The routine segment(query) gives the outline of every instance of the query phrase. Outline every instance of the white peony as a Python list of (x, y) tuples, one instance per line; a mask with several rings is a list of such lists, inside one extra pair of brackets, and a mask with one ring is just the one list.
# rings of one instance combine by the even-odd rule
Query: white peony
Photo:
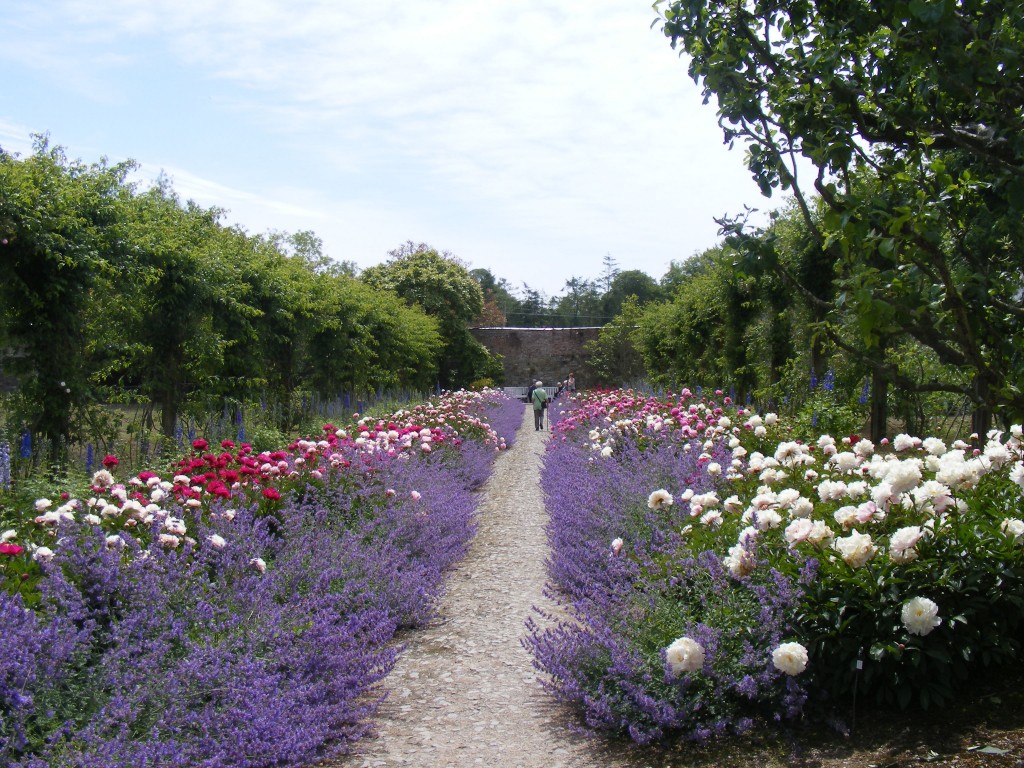
[(1012, 536), (1015, 540), (1020, 541), (1024, 536), (1024, 521), (1016, 518), (1007, 518), (1000, 524), (1000, 530), (1008, 536)]
[(726, 499), (723, 503), (723, 507), (727, 512), (734, 513), (740, 512), (743, 508), (742, 503), (737, 495), (734, 494)]
[(786, 509), (792, 506), (792, 504), (801, 498), (799, 490), (793, 488), (781, 489), (777, 494), (777, 502), (780, 508)]
[(773, 509), (765, 509), (755, 513), (753, 517), (757, 529), (761, 531), (777, 528), (781, 525), (782, 519), (781, 515)]
[(854, 528), (849, 535), (835, 540), (833, 546), (840, 554), (845, 562), (853, 568), (859, 568), (868, 562), (877, 552), (877, 547), (875, 547), (869, 534), (861, 534)]
[(648, 507), (654, 510), (661, 509), (668, 506), (671, 506), (674, 502), (672, 495), (667, 491), (662, 488), (651, 493), (648, 499)]
[(869, 440), (865, 439), (861, 439), (852, 447), (855, 453), (860, 456), (866, 458), (874, 453), (875, 445)]
[(893, 448), (896, 452), (904, 452), (915, 448), (919, 446), (921, 442), (920, 439), (904, 433), (902, 433), (895, 436), (892, 444)]
[(923, 529), (918, 526), (907, 526), (899, 529), (893, 533), (890, 539), (889, 555), (892, 561), (899, 564), (905, 564), (917, 559), (918, 555), (916, 548), (917, 543), (923, 535)]
[(756, 562), (751, 553), (742, 546), (738, 544), (729, 549), (729, 554), (723, 561), (723, 563), (733, 577), (738, 578), (748, 575), (755, 569)]
[(1013, 466), (1010, 473), (1010, 479), (1021, 488), (1024, 489), (1024, 462), (1018, 461)]
[(104, 469), (94, 473), (92, 480), (92, 485), (98, 487), (105, 488), (112, 485), (114, 481), (112, 474), (108, 470)]
[(717, 510), (712, 510), (705, 513), (700, 517), (700, 523), (705, 526), (708, 527), (716, 528), (721, 526), (723, 522), (723, 518), (721, 512)]
[(806, 669), (808, 661), (808, 654), (806, 648), (799, 643), (793, 642), (781, 643), (772, 653), (772, 661), (774, 666), (785, 674), (792, 676), (798, 675)]
[(793, 502), (790, 513), (793, 518), (805, 518), (810, 517), (813, 512), (814, 507), (813, 502), (806, 498), (802, 497)]
[(819, 547), (823, 547), (834, 539), (835, 534), (823, 520), (814, 521), (812, 530), (808, 536), (807, 541), (812, 544)]
[(938, 614), (938, 606), (930, 599), (918, 596), (909, 601), (903, 606), (901, 615), (902, 621), (909, 633), (924, 636), (940, 625), (942, 621)]
[(885, 479), (892, 488), (893, 494), (899, 495), (911, 491), (921, 483), (922, 478), (920, 461), (912, 459), (897, 462), (890, 466)]
[(850, 505), (846, 505), (835, 510), (833, 517), (837, 524), (845, 530), (849, 530), (858, 522), (857, 517), (857, 507)]
[(858, 470), (861, 464), (861, 458), (851, 452), (841, 452), (830, 457), (829, 462), (835, 466), (840, 471), (845, 473)]
[(681, 637), (672, 642), (665, 650), (667, 664), (670, 672), (673, 676), (700, 671), (703, 667), (705, 655), (703, 647), (696, 641), (688, 637)]
[(785, 528), (784, 535), (788, 543), (791, 547), (808, 539), (814, 528), (813, 522), (807, 518), (796, 518)]

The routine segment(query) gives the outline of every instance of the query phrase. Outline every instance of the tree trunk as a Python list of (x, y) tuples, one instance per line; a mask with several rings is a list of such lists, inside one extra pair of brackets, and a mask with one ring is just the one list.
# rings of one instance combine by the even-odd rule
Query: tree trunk
[(973, 384), (976, 397), (974, 409), (972, 413), (971, 426), (973, 432), (983, 439), (992, 427), (992, 412), (990, 402), (990, 394), (988, 382), (979, 376), (975, 376)]
[[(869, 426), (869, 439), (873, 442), (877, 443), (887, 436), (888, 426), (888, 381), (881, 369), (876, 367), (872, 369), (871, 382)], [(884, 348), (879, 348), (878, 352), (880, 356), (884, 356)]]
[(177, 387), (172, 385), (164, 388), (161, 393), (159, 398), (161, 406), (161, 431), (166, 438), (173, 440), (175, 436), (175, 430), (177, 423), (177, 415), (179, 407), (179, 401)]

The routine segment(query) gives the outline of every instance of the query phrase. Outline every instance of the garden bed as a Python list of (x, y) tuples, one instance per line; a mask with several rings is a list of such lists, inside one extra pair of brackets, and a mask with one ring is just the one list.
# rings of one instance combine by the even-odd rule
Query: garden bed
[(427, 406), (338, 428), (329, 424), (321, 435), (263, 455), (227, 441), (215, 450), (198, 437), (192, 451), (165, 476), (143, 471), (118, 483), (116, 457), (109, 456), (87, 489), (57, 489), (3, 533), (0, 647), (18, 650), (0, 657), (0, 758), (10, 766), (298, 766), (345, 750), (366, 732), (380, 696), (377, 684), (395, 663), (395, 631), (420, 626), (431, 617), (446, 572), (464, 553), (475, 527), (476, 491), (488, 476), (495, 453), (507, 444), (487, 420), (514, 434), (523, 406), (496, 394), (455, 393)]
[[(558, 418), (542, 479), (551, 515), (552, 581), (569, 617), (546, 629), (531, 625), (528, 645), (555, 695), (579, 708), (586, 727), (611, 732), (644, 744), (687, 743), (687, 750), (724, 749), (738, 737), (748, 744), (771, 733), (802, 731), (809, 719), (834, 724), (846, 722), (855, 695), (862, 715), (849, 744), (872, 733), (872, 724), (931, 722), (936, 708), (954, 712), (966, 702), (984, 713), (982, 681), (1018, 670), (1024, 602), (1024, 525), (1019, 516), (1024, 478), (1019, 427), (967, 445), (899, 436), (889, 445), (874, 446), (856, 437), (796, 436), (775, 417), (683, 395), (661, 400), (620, 392), (584, 399)], [(846, 723), (832, 728), (821, 744), (833, 744)], [(905, 720), (878, 713), (924, 711)]]

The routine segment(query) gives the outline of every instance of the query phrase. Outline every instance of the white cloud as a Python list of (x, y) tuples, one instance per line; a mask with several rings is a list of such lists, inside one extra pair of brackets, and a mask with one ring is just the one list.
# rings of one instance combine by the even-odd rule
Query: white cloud
[[(454, 0), (404, 0), (396, 3), (262, 0), (48, 1), (18, 4), (14, 19), (25, 33), (21, 49), (0, 55), (26, 62), (38, 54), (49, 72), (77, 72), (85, 91), (105, 79), (113, 89), (125, 59), (135, 67), (166, 57), (164, 78), (182, 77), (215, 88), (224, 130), (237, 132), (236, 152), (245, 157), (246, 135), (273, 143), (258, 150), (281, 157), (273, 178), (237, 183), (243, 176), (151, 152), (149, 162), (173, 164), (178, 193), (257, 217), (248, 228), (316, 229), (333, 254), (369, 263), (405, 239), (425, 240), (458, 253), (460, 244), (473, 253), (459, 254), (515, 283), (541, 272), (551, 292), (573, 275), (596, 276), (605, 252), (658, 278), (670, 259), (684, 257), (717, 241), (713, 218), (760, 199), (742, 164), (742, 152), (725, 153), (711, 106), (703, 106), (684, 65), (650, 24), (654, 14), (646, 3), (630, 5), (614, 0), (518, 0), (515, 4)], [(314, 166), (315, 180), (299, 169)]]

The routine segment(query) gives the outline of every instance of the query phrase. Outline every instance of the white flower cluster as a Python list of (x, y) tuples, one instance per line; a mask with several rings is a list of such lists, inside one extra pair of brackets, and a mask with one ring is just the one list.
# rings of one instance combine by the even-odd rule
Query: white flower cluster
[[(665, 650), (665, 659), (669, 674), (674, 677), (701, 672), (705, 665), (706, 660), (705, 649), (694, 639), (684, 636), (673, 641)], [(794, 676), (801, 674), (808, 666), (808, 652), (804, 646), (796, 642), (785, 642), (774, 648), (771, 655), (773, 666), (787, 675)]]

